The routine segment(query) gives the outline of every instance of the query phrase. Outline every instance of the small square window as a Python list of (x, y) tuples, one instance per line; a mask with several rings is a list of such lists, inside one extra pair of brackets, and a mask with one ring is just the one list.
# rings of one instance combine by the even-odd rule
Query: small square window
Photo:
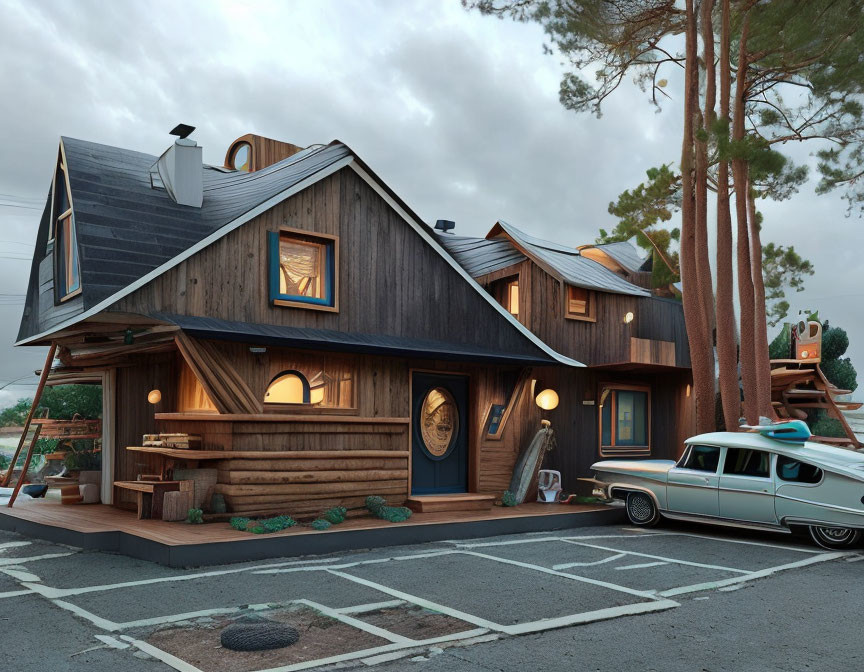
[(331, 236), (315, 235), (283, 230), (269, 233), (270, 261), (270, 300), (275, 305), (336, 310), (336, 289), (337, 239)]
[(593, 292), (584, 288), (568, 285), (566, 297), (566, 317), (573, 319), (595, 321), (594, 309)]

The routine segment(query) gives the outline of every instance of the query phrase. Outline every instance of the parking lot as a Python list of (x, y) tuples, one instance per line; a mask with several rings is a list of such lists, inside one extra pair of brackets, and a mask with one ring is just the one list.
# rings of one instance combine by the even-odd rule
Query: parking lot
[[(0, 532), (0, 643), (12, 670), (159, 670), (247, 672), (262, 670), (285, 672), (327, 666), (389, 669), (509, 670), (516, 654), (537, 646), (537, 656), (547, 656), (546, 669), (573, 669), (563, 662), (574, 653), (572, 642), (583, 637), (592, 642), (601, 628), (611, 650), (627, 651), (627, 642), (645, 638), (645, 631), (662, 623), (667, 630), (648, 642), (668, 640), (669, 628), (686, 638), (734, 625), (718, 616), (724, 609), (732, 614), (776, 607), (775, 623), (799, 618), (803, 611), (787, 587), (773, 591), (787, 577), (796, 577), (812, 593), (837, 610), (850, 609), (848, 620), (857, 626), (863, 592), (860, 579), (862, 552), (825, 552), (795, 537), (754, 535), (702, 527), (672, 526), (649, 531), (628, 527), (584, 528), (570, 531), (440, 543), (330, 556), (254, 563), (196, 570), (171, 569), (117, 555), (87, 552)], [(219, 630), (234, 621), (253, 618), (289, 623), (301, 632), (299, 643), (285, 649), (253, 653), (237, 653), (219, 648)], [(690, 634), (675, 612), (682, 608), (700, 623)], [(679, 668), (668, 661), (656, 669), (703, 669), (690, 660)], [(843, 594), (828, 593), (834, 581), (847, 587)], [(799, 668), (784, 659), (785, 670)], [(753, 629), (739, 634), (753, 639)], [(835, 669), (824, 664), (811, 669)]]

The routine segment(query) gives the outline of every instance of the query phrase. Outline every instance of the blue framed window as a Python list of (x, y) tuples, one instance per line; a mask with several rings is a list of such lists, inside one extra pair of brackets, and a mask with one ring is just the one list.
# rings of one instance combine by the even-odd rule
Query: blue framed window
[(269, 262), (269, 292), (272, 305), (337, 310), (337, 284), (336, 269), (338, 261), (338, 240), (335, 236), (311, 235), (301, 231), (284, 230), (268, 232)]
[(644, 456), (650, 454), (650, 389), (646, 387), (625, 385), (606, 385), (601, 388), (600, 400), (600, 454), (604, 456)]

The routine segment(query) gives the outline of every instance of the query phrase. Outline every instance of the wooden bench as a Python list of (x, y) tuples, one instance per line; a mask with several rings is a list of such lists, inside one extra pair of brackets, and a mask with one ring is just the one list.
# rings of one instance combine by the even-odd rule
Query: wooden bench
[(137, 519), (162, 519), (165, 492), (176, 491), (191, 491), (194, 486), (193, 481), (183, 481), (116, 481), (112, 484), (116, 487), (136, 492), (137, 498)]

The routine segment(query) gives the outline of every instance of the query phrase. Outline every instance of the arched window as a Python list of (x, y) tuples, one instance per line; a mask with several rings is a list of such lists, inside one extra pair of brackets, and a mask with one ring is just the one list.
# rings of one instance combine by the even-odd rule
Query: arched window
[(283, 371), (271, 381), (265, 394), (264, 403), (281, 404), (310, 404), (310, 384), (304, 375), (295, 370)]
[(252, 146), (246, 142), (241, 142), (236, 144), (231, 154), (230, 167), (236, 170), (247, 172), (251, 171)]

